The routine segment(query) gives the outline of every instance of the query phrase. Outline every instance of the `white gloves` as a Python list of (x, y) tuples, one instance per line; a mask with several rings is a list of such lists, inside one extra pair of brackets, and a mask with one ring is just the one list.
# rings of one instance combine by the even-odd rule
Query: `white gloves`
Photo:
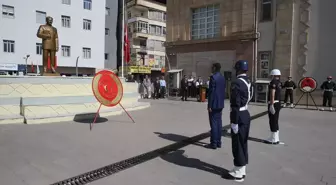
[(269, 111), (270, 113), (274, 115), (275, 113), (275, 109), (273, 103), (271, 106), (270, 104)]
[(239, 129), (238, 126), (238, 124), (235, 124), (231, 123), (231, 129), (233, 130), (234, 134), (237, 134)]

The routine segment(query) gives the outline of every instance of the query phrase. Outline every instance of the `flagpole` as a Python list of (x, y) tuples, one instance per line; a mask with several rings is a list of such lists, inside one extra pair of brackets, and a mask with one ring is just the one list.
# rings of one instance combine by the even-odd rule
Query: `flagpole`
[(125, 41), (125, 37), (124, 39), (125, 33), (125, 0), (122, 0), (123, 5), (122, 6), (123, 10), (122, 8), (122, 49), (121, 47), (122, 52), (122, 56), (121, 71), (122, 71), (121, 74), (122, 79), (124, 76), (124, 55)]

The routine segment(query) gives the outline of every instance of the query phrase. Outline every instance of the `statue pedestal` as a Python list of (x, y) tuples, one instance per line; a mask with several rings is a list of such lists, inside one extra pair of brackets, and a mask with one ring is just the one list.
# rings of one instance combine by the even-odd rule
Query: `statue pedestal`
[[(86, 119), (93, 117), (100, 105), (93, 95), (91, 86), (92, 82), (92, 77), (68, 77), (34, 76), (14, 77), (0, 76), (0, 124), (21, 123), (33, 124), (45, 123)], [(124, 82), (124, 79), (120, 79), (123, 83), (124, 95), (121, 103), (129, 110), (135, 110), (149, 107), (149, 103), (138, 102), (139, 96), (137, 83), (128, 83)], [(109, 116), (123, 113), (122, 112), (121, 108), (117, 106), (112, 108), (102, 106), (100, 116)]]

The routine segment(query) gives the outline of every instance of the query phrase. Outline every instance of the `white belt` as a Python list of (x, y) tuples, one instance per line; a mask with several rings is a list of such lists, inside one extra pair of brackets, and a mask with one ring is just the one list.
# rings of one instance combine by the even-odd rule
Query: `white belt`
[(323, 91), (333, 92), (333, 89), (326, 89)]
[[(275, 100), (274, 103), (279, 103), (279, 100)], [(270, 104), (270, 101), (267, 103)]]
[(289, 89), (293, 90), (293, 87), (288, 87), (285, 89)]
[(243, 107), (241, 107), (240, 106), (239, 111), (243, 111), (248, 110), (248, 106), (247, 105)]

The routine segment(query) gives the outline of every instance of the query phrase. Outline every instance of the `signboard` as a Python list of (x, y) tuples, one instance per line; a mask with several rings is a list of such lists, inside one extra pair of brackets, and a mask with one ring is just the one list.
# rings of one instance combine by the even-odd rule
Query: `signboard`
[[(151, 74), (151, 67), (141, 66), (125, 66), (124, 69), (126, 69), (128, 74), (136, 73), (147, 74)], [(119, 71), (121, 71), (121, 67), (119, 67)]]
[(11, 63), (5, 64), (1, 64), (0, 62), (0, 70), (3, 71), (18, 71), (18, 64), (9, 64)]

